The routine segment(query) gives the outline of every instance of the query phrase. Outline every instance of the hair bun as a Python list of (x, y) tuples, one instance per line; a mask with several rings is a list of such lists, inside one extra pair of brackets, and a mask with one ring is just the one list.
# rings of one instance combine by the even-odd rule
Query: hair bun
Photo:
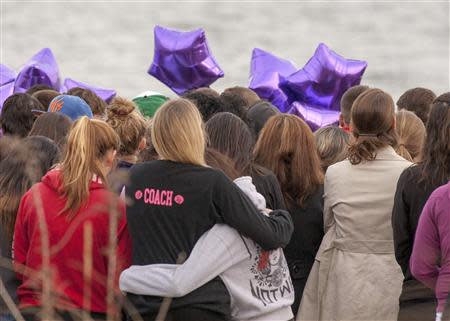
[(115, 97), (117, 98), (114, 98), (110, 105), (108, 109), (110, 116), (126, 117), (136, 109), (136, 107), (135, 103), (127, 99), (119, 97)]

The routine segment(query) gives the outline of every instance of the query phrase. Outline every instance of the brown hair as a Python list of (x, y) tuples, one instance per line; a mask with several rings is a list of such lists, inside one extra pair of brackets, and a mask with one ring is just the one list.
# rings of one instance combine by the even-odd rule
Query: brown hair
[(211, 167), (217, 169), (221, 170), (230, 180), (234, 180), (240, 176), (235, 168), (233, 161), (228, 157), (218, 151), (211, 148), (207, 148), (205, 155), (206, 164)]
[(21, 198), (34, 183), (38, 182), (41, 178), (59, 159), (59, 149), (53, 141), (45, 137), (39, 136), (34, 136), (16, 142), (9, 152), (8, 156), (0, 162), (0, 221), (1, 233), (6, 233), (7, 239), (12, 240), (14, 225)]
[(68, 90), (66, 94), (69, 95), (77, 96), (83, 99), (90, 107), (94, 116), (99, 116), (103, 117), (106, 109), (107, 107), (107, 103), (101, 98), (92, 91), (91, 90), (79, 87), (75, 87)]
[(240, 96), (245, 103), (244, 107), (248, 108), (253, 105), (257, 102), (261, 100), (259, 96), (252, 90), (248, 88), (244, 87), (236, 86), (235, 87), (231, 87), (224, 90), (224, 93)]
[(369, 87), (367, 86), (362, 85), (358, 85), (350, 88), (344, 93), (341, 99), (340, 106), (342, 118), (346, 125), (349, 125), (351, 120), (351, 112), (352, 106), (354, 102), (358, 97), (360, 95), (365, 91), (369, 89)]
[(62, 213), (70, 209), (70, 214), (73, 214), (83, 206), (89, 196), (89, 188), (93, 175), (97, 175), (105, 185), (107, 181), (99, 166), (99, 163), (109, 150), (118, 150), (120, 143), (120, 139), (113, 129), (105, 122), (97, 119), (89, 119), (85, 115), (76, 121), (68, 137), (64, 159), (61, 164), (62, 180), (62, 184), (60, 192), (68, 199)]
[(287, 204), (303, 207), (306, 199), (315, 192), (320, 185), (323, 184), (323, 174), (312, 131), (306, 123), (296, 116), (292, 115), (281, 114), (271, 117), (262, 130), (255, 147), (254, 153), (255, 161), (259, 164), (266, 167), (275, 173), (280, 183), (284, 198)]
[(315, 141), (317, 148), (318, 153), (321, 160), (321, 167), (325, 173), (328, 167), (347, 158), (348, 152), (348, 147), (350, 139), (349, 134), (342, 129), (338, 127), (333, 126), (327, 126), (319, 129), (314, 133)]
[(222, 112), (215, 115), (209, 120), (206, 123), (206, 131), (208, 135), (208, 146), (215, 149), (223, 154), (228, 156), (234, 163), (236, 169), (240, 175), (250, 175), (252, 171), (252, 160), (251, 160), (254, 141), (250, 130), (245, 122), (235, 115), (227, 112)]
[(186, 99), (176, 99), (167, 102), (158, 109), (153, 119), (151, 135), (152, 137), (152, 143), (161, 158), (177, 162), (205, 166), (204, 156), (206, 143), (202, 119), (200, 113), (193, 103)]
[(138, 162), (144, 162), (149, 161), (156, 160), (160, 157), (159, 156), (155, 149), (153, 145), (151, 136), (152, 124), (152, 119), (148, 119), (146, 122), (146, 127), (147, 127), (145, 132), (146, 144), (145, 149), (141, 150), (138, 156)]
[(384, 147), (389, 146), (396, 147), (397, 143), (397, 137), (394, 126), (395, 120), (394, 107), (394, 103), (390, 95), (379, 89), (373, 88), (362, 93), (355, 101), (352, 107), (351, 120), (352, 133), (355, 138), (350, 145), (349, 150), (349, 160), (354, 165), (358, 164), (364, 161), (370, 161), (375, 159), (378, 150)]
[(425, 138), (425, 127), (421, 119), (411, 112), (406, 110), (400, 110), (396, 115), (396, 130), (398, 137), (398, 144), (396, 150), (397, 154), (409, 161), (417, 163)]
[(42, 110), (44, 109), (41, 103), (36, 98), (24, 93), (18, 93), (12, 95), (6, 99), (1, 110), (0, 117), (0, 124), (3, 131), (3, 134), (22, 137), (26, 137), (31, 129), (36, 118), (32, 111), (33, 110)]
[(405, 109), (410, 111), (416, 114), (426, 125), (430, 111), (431, 105), (436, 96), (434, 92), (430, 90), (425, 88), (417, 87), (418, 88), (409, 89), (398, 98), (397, 105), (400, 110)]
[(46, 90), (40, 90), (34, 93), (33, 93), (32, 97), (36, 98), (42, 105), (43, 106), (45, 111), (47, 111), (50, 104), (52, 100), (56, 97), (60, 95), (60, 93), (54, 90), (50, 89)]
[(65, 115), (61, 113), (49, 112), (51, 113), (45, 113), (38, 117), (34, 123), (32, 128), (28, 136), (43, 136), (47, 137), (57, 143), (62, 152), (65, 146), (68, 134), (72, 125), (71, 119)]
[(119, 97), (115, 97), (107, 110), (107, 117), (106, 122), (113, 128), (120, 138), (121, 144), (118, 152), (120, 156), (134, 155), (138, 149), (141, 142), (145, 135), (146, 128), (146, 124), (145, 120), (138, 110), (136, 105), (132, 101)]
[(450, 179), (450, 91), (437, 97), (432, 104), (431, 110), (426, 128), (426, 137), (422, 154), (422, 175), (420, 182), (424, 183), (427, 186), (438, 186), (447, 183)]

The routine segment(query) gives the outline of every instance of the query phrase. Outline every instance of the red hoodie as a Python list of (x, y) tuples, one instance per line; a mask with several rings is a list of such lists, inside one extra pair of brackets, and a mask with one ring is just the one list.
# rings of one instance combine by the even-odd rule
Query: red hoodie
[[(51, 252), (50, 255), (52, 295), (55, 295), (57, 308), (74, 308), (79, 309), (83, 308), (84, 287), (83, 266), (83, 232), (85, 223), (91, 222), (93, 231), (92, 246), (92, 265), (91, 300), (90, 305), (87, 309), (92, 312), (105, 313), (107, 309), (106, 302), (106, 282), (108, 267), (108, 258), (106, 254), (109, 234), (109, 210), (111, 202), (115, 196), (107, 190), (100, 180), (92, 181), (89, 190), (89, 197), (87, 203), (70, 219), (66, 213), (59, 214), (64, 207), (66, 200), (58, 191), (61, 184), (59, 170), (52, 170), (44, 176), (41, 182), (33, 186), (22, 198), (18, 212), (15, 228), (13, 248), (14, 262), (36, 271), (40, 270), (42, 265), (41, 240), (38, 215), (34, 200), (34, 195), (39, 195), (42, 202), (43, 211), (47, 225)], [(117, 232), (117, 239), (118, 275), (122, 270), (130, 265), (131, 255), (131, 243), (127, 228), (124, 203), (119, 199), (118, 209), (120, 216)], [(41, 283), (26, 275), (18, 275), (22, 282), (17, 291), (21, 307), (41, 306)]]

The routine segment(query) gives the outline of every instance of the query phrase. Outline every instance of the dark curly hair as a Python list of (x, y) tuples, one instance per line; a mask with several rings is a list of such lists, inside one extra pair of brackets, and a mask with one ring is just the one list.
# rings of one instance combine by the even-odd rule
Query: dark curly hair
[(36, 98), (24, 93), (18, 93), (7, 98), (4, 103), (0, 116), (0, 124), (4, 134), (22, 137), (26, 137), (30, 131), (36, 118), (32, 111), (33, 110), (44, 110), (44, 108), (40, 102)]
[(391, 96), (379, 89), (369, 89), (362, 93), (355, 101), (352, 107), (351, 116), (351, 126), (353, 129), (354, 140), (350, 145), (348, 152), (349, 161), (354, 165), (358, 164), (364, 161), (370, 161), (375, 159), (379, 149), (388, 146), (396, 147), (397, 143), (397, 135), (394, 127), (395, 117), (395, 112), (394, 103)]
[(219, 97), (212, 94), (207, 93), (202, 89), (195, 89), (197, 90), (190, 91), (184, 94), (182, 97), (191, 101), (197, 107), (201, 114), (204, 122), (208, 121), (215, 114), (223, 111), (223, 104)]
[(450, 92), (441, 95), (433, 101), (426, 128), (426, 138), (422, 153), (422, 160), (421, 164), (422, 168), (422, 173), (421, 178), (419, 181), (427, 186), (439, 186), (447, 183), (450, 178)]
[(101, 98), (92, 91), (91, 90), (79, 87), (75, 87), (69, 90), (68, 90), (66, 94), (69, 95), (77, 96), (83, 99), (90, 107), (94, 116), (104, 116), (107, 107), (107, 103)]
[(246, 102), (241, 96), (236, 94), (232, 92), (223, 92), (220, 96), (223, 106), (223, 111), (232, 113), (233, 114), (237, 116), (246, 122), (247, 122), (247, 113)]

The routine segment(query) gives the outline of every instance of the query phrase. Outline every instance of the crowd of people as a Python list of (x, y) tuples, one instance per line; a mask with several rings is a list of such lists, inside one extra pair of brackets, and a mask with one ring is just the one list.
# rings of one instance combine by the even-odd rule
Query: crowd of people
[(247, 87), (231, 87), (220, 93), (210, 88), (195, 89), (173, 99), (149, 91), (131, 100), (119, 96), (107, 102), (88, 89), (74, 88), (63, 94), (38, 84), (24, 93), (13, 94), (4, 102), (0, 116), (0, 321), (77, 320), (240, 320), (244, 321), (333, 320), (450, 320), (448, 297), (450, 289), (450, 92), (437, 96), (430, 90), (418, 87), (405, 92), (396, 103), (386, 91), (361, 85), (349, 88), (342, 97), (339, 124), (314, 131), (299, 116), (284, 114)]

